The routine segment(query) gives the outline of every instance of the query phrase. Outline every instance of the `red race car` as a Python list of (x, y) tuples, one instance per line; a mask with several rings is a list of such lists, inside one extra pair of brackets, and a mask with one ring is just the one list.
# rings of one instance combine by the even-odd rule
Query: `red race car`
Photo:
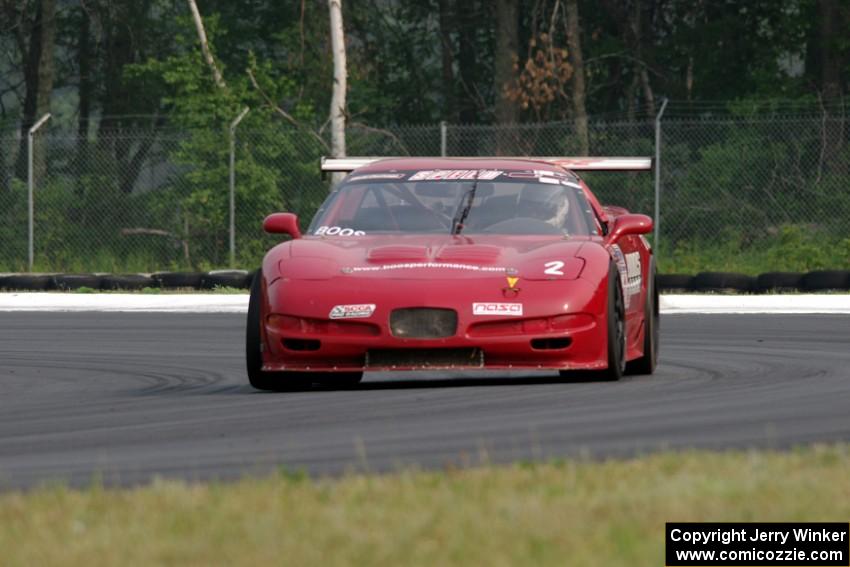
[(268, 252), (252, 283), (246, 340), (248, 378), (255, 388), (270, 390), (302, 389), (315, 382), (347, 387), (359, 383), (364, 371), (456, 369), (460, 370), (551, 369), (568, 376), (571, 370), (603, 380), (618, 380), (627, 370), (650, 375), (655, 369), (658, 353), (658, 300), (653, 253), (643, 234), (652, 231), (652, 219), (617, 207), (602, 207), (576, 170), (649, 170), (653, 164), (650, 158), (363, 158), (323, 159), (322, 170), (351, 172), (328, 197), (303, 235), (294, 214), (277, 212), (264, 219), (264, 231), (292, 236)]

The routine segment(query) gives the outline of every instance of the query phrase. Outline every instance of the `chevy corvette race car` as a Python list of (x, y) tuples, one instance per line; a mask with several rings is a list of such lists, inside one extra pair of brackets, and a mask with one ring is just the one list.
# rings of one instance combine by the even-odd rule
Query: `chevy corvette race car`
[(304, 234), (294, 214), (277, 212), (264, 219), (264, 231), (292, 237), (268, 252), (252, 283), (246, 334), (247, 372), (252, 386), (269, 390), (301, 389), (315, 382), (346, 386), (357, 384), (365, 371), (457, 369), (553, 369), (565, 376), (578, 369), (602, 380), (618, 380), (627, 370), (648, 375), (654, 371), (658, 354), (658, 299), (652, 250), (643, 235), (652, 230), (652, 219), (617, 207), (603, 207), (576, 172), (586, 170), (649, 170), (650, 158), (529, 158), (363, 158), (323, 159), (322, 171), (350, 172), (325, 201)]

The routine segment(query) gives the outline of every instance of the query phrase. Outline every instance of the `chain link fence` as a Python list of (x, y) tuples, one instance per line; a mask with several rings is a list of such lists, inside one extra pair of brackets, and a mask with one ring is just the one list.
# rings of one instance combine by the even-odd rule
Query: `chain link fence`
[[(106, 130), (84, 138), (47, 125), (37, 135), (33, 158), (34, 190), (33, 270), (38, 271), (93, 272), (146, 272), (171, 269), (255, 268), (276, 238), (262, 234), (261, 221), (270, 211), (296, 211), (304, 227), (327, 194), (330, 181), (319, 174), (320, 157), (328, 153), (327, 144), (311, 132), (271, 124), (261, 129), (243, 127), (235, 131), (235, 181), (234, 188), (235, 266), (230, 263), (229, 137), (227, 130), (180, 131), (164, 128), (132, 131)], [(665, 120), (661, 129), (661, 178), (659, 264), (663, 272), (738, 269), (752, 272), (789, 269), (842, 268), (850, 264), (850, 154), (844, 118), (816, 117), (735, 117)], [(381, 128), (354, 125), (346, 131), (349, 155), (577, 155), (579, 145), (571, 122), (501, 126), (428, 125)], [(0, 135), (0, 271), (27, 271), (28, 264), (26, 145), (15, 131)], [(655, 127), (652, 121), (589, 123), (590, 155), (655, 155)], [(652, 215), (655, 206), (654, 177), (649, 173), (587, 173), (585, 177), (602, 201)]]

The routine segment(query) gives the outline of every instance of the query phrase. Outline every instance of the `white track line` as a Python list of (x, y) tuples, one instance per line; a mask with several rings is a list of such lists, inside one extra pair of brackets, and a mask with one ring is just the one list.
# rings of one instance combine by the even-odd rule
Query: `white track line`
[[(37, 293), (0, 293), (0, 311), (71, 312), (95, 311), (110, 312), (163, 312), (186, 313), (243, 313), (247, 312), (248, 294), (227, 295), (219, 294), (111, 294)], [(765, 295), (717, 295), (696, 294), (692, 295), (661, 295), (661, 312), (665, 314), (710, 313), (773, 313), (782, 314), (805, 313), (850, 313), (850, 294), (817, 295), (813, 294)]]
[(76, 312), (91, 311), (114, 312), (163, 312), (186, 313), (247, 313), (248, 294), (194, 294), (190, 293), (178, 294), (129, 294), (21, 293), (0, 293), (0, 311)]
[(689, 295), (661, 295), (661, 313), (671, 314), (682, 313), (765, 313), (788, 314), (823, 313), (850, 314), (850, 294), (798, 294), (776, 295), (717, 295), (691, 294)]

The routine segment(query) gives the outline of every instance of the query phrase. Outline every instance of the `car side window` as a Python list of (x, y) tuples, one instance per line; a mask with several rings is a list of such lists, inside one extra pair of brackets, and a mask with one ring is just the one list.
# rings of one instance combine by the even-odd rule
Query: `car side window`
[(594, 232), (598, 235), (604, 235), (605, 231), (601, 221), (596, 214), (592, 206), (581, 189), (575, 192), (575, 196), (584, 221), (589, 232)]

